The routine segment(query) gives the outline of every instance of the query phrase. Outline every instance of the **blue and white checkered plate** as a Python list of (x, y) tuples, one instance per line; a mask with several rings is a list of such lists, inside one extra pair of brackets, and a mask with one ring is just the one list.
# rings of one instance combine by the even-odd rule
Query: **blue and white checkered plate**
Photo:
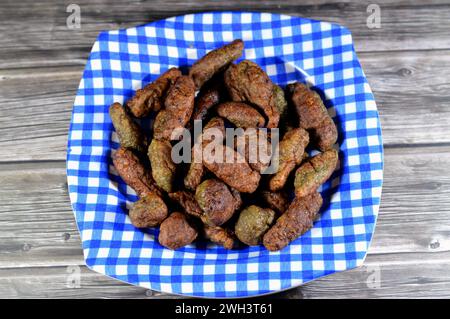
[[(212, 12), (174, 17), (133, 28), (102, 32), (94, 44), (75, 98), (69, 136), (67, 160), (67, 172), (70, 197), (81, 237), (86, 266), (98, 272), (131, 284), (163, 292), (204, 297), (240, 297), (260, 295), (294, 287), (320, 277), (360, 266), (364, 261), (374, 230), (380, 203), (383, 171), (383, 153), (380, 123), (374, 98), (355, 53), (350, 32), (345, 28), (334, 24), (278, 14), (242, 12)], [(188, 66), (208, 52), (238, 38), (243, 39), (245, 44), (244, 59), (254, 60), (267, 72), (273, 82), (282, 86), (295, 81), (303, 81), (312, 86), (325, 98), (325, 103), (339, 130), (340, 167), (321, 189), (325, 204), (320, 218), (311, 230), (279, 252), (270, 252), (261, 246), (229, 251), (213, 244), (196, 243), (174, 251), (162, 247), (157, 240), (158, 229), (139, 230), (132, 225), (126, 211), (137, 198), (135, 192), (122, 181), (112, 165), (111, 152), (118, 148), (118, 140), (108, 114), (108, 106), (114, 102), (124, 103), (139, 89), (155, 79), (163, 72), (172, 66)]]

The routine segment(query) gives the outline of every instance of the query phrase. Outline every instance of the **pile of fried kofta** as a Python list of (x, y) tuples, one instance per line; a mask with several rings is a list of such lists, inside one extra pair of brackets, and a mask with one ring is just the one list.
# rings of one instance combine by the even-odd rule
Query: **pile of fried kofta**
[[(119, 102), (111, 105), (109, 112), (120, 142), (120, 148), (113, 153), (113, 165), (125, 183), (135, 190), (139, 198), (128, 212), (133, 225), (139, 228), (160, 227), (158, 240), (161, 245), (170, 249), (176, 249), (192, 243), (198, 238), (205, 238), (227, 249), (263, 244), (270, 251), (280, 250), (311, 228), (322, 205), (322, 198), (316, 189), (330, 178), (338, 163), (338, 153), (333, 147), (337, 140), (337, 130), (319, 95), (302, 83), (290, 83), (284, 90), (272, 82), (266, 73), (256, 63), (246, 60), (234, 63), (243, 54), (244, 44), (242, 40), (237, 40), (208, 53), (192, 65), (187, 76), (177, 68), (169, 69), (153, 82), (141, 89), (123, 106)], [(224, 133), (226, 127), (241, 128), (245, 131), (250, 129), (261, 139), (267, 139), (270, 145), (270, 131), (263, 128), (279, 128), (278, 165), (273, 174), (261, 174), (268, 166), (267, 162), (248, 160), (254, 150), (245, 147), (244, 151), (230, 148), (224, 141), (216, 141), (215, 151), (232, 156), (236, 162), (193, 161), (189, 164), (175, 164), (172, 159), (172, 148), (178, 140), (171, 140), (173, 131), (178, 128), (193, 128), (193, 120), (201, 120), (203, 124), (203, 135), (206, 129), (214, 128)], [(145, 134), (134, 118), (143, 118), (151, 115), (155, 116), (151, 134)], [(213, 140), (213, 136), (202, 136), (199, 149), (205, 148)], [(320, 150), (317, 156), (309, 157), (305, 149), (308, 145), (312, 149)], [(295, 197), (291, 201), (288, 195), (293, 193)]]

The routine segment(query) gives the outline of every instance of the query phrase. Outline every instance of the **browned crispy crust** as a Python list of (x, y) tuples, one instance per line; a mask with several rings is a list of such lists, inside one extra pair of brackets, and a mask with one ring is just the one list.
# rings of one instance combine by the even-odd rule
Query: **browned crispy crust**
[[(233, 159), (231, 163), (217, 163), (209, 158), (207, 153), (202, 159), (203, 165), (220, 179), (231, 187), (240, 192), (253, 192), (258, 186), (260, 178), (259, 173), (253, 171), (242, 156), (232, 149), (226, 146), (221, 145), (215, 148), (217, 152), (222, 152), (224, 161), (227, 155), (228, 156)], [(205, 127), (204, 132), (210, 128), (216, 128), (220, 130), (225, 137), (225, 128), (223, 120), (220, 118), (216, 117), (211, 119)], [(207, 138), (203, 138), (203, 148), (212, 141)]]
[[(269, 167), (272, 151), (272, 146), (269, 140), (269, 134), (265, 131), (258, 129), (251, 128), (245, 130), (243, 135), (235, 138), (236, 149), (240, 154), (244, 155), (247, 162), (253, 170), (261, 173)], [(268, 158), (263, 157), (263, 151), (264, 147), (266, 148), (265, 152)], [(238, 143), (244, 143), (241, 145)]]
[(129, 216), (133, 225), (138, 228), (153, 227), (158, 225), (167, 217), (168, 213), (167, 207), (162, 199), (157, 195), (153, 193), (147, 193), (147, 194), (134, 203), (133, 207), (129, 210)]
[(175, 129), (179, 128), (183, 128), (185, 124), (188, 120), (187, 114), (176, 114), (169, 112), (165, 110), (161, 110), (157, 115), (154, 122), (153, 127), (153, 138), (160, 140), (171, 140), (171, 135)]
[(221, 83), (216, 83), (203, 87), (202, 89), (196, 97), (194, 114), (192, 115), (193, 120), (205, 120), (208, 113), (208, 110), (219, 103), (222, 95), (220, 87)]
[(193, 242), (197, 237), (198, 233), (196, 229), (191, 225), (187, 217), (183, 214), (179, 212), (174, 212), (167, 218), (161, 223), (159, 236), (158, 239), (160, 244), (165, 247), (169, 249), (175, 250), (185, 246)]
[(121, 146), (132, 149), (136, 151), (144, 154), (148, 144), (147, 139), (138, 124), (133, 121), (133, 120), (128, 114), (125, 108), (121, 104), (116, 102), (111, 105), (109, 109), (109, 113), (120, 142)]
[(200, 218), (202, 214), (202, 211), (200, 207), (196, 201), (194, 195), (191, 193), (187, 191), (176, 191), (178, 192), (169, 193), (169, 197), (173, 200), (177, 202), (185, 211), (187, 214)]
[(235, 233), (239, 240), (244, 243), (250, 246), (254, 246), (258, 245), (261, 241), (263, 235), (269, 228), (273, 222), (275, 217), (275, 213), (272, 209), (266, 208), (262, 208), (255, 205), (251, 205), (242, 210), (240, 214), (239, 218), (235, 226)]
[[(128, 212), (132, 224), (139, 228), (160, 226), (159, 243), (170, 249), (178, 249), (193, 242), (200, 232), (209, 240), (228, 249), (234, 249), (239, 241), (248, 245), (262, 244), (270, 251), (280, 250), (312, 227), (322, 204), (322, 198), (316, 189), (332, 175), (338, 161), (338, 153), (331, 147), (336, 143), (338, 135), (337, 128), (318, 94), (301, 83), (290, 84), (284, 90), (273, 82), (260, 66), (248, 60), (233, 64), (243, 53), (243, 41), (237, 39), (230, 44), (212, 51), (193, 65), (188, 76), (183, 76), (178, 68), (171, 68), (150, 84), (137, 91), (124, 108), (119, 102), (110, 106), (110, 115), (122, 146), (112, 155), (114, 167), (125, 182), (134, 189), (140, 198)], [(193, 120), (208, 121), (192, 150), (193, 158), (181, 189), (174, 183), (178, 166), (171, 160), (172, 140), (179, 140), (181, 128), (192, 129)], [(133, 117), (141, 118), (157, 111), (152, 130), (152, 144)], [(235, 137), (235, 147), (224, 143), (225, 133), (225, 119), (227, 124), (243, 129), (245, 140), (240, 139), (241, 134)], [(266, 132), (264, 128), (280, 128), (283, 138), (279, 146), (279, 158), (273, 158), (271, 142), (278, 136)], [(294, 183), (296, 198), (289, 204), (287, 181), (297, 166)], [(305, 150), (310, 141), (324, 153), (309, 158)], [(279, 163), (276, 173), (260, 181), (270, 164)], [(264, 147), (261, 138), (267, 142), (266, 154), (261, 154), (261, 150), (253, 148), (255, 142)], [(216, 128), (222, 133), (220, 137), (209, 128)], [(150, 161), (143, 156), (146, 151)]]
[[(191, 162), (187, 174), (184, 179), (184, 184), (187, 189), (194, 191), (201, 181), (205, 172), (204, 166), (201, 161), (197, 162), (195, 160), (195, 149), (193, 146), (192, 151)], [(222, 137), (225, 137), (225, 130), (224, 121), (218, 117), (213, 117), (207, 124), (204, 128), (204, 132), (211, 128), (216, 128), (222, 133)], [(211, 142), (210, 138), (202, 135), (202, 145), (206, 145)], [(198, 149), (201, 153), (202, 148)]]
[(239, 210), (242, 207), (243, 203), (242, 197), (239, 191), (233, 188), (230, 188), (231, 193), (235, 201), (234, 204), (235, 210)]
[(271, 227), (263, 237), (263, 245), (270, 251), (278, 251), (285, 247), (291, 242), (313, 227), (313, 223), (316, 219), (320, 208), (322, 204), (322, 196), (318, 193), (313, 193), (313, 194), (300, 198), (296, 197), (290, 205), (288, 209), (282, 216), (278, 218), (274, 226)]
[[(232, 187), (241, 192), (248, 193), (254, 192), (258, 187), (260, 179), (260, 174), (257, 172), (252, 170), (248, 163), (246, 162), (244, 157), (229, 147), (221, 145), (215, 148), (217, 152), (222, 152), (224, 161), (219, 163), (213, 160), (203, 158), (203, 165), (220, 179), (231, 187)], [(225, 161), (227, 157), (233, 159), (229, 162)]]
[(250, 128), (263, 127), (265, 123), (264, 117), (255, 109), (249, 105), (245, 103), (241, 102), (225, 102), (218, 105), (216, 110), (218, 115), (226, 119), (232, 123), (239, 128)]
[(275, 104), (273, 88), (273, 84), (267, 74), (255, 63), (251, 61), (245, 60), (237, 64), (231, 64), (229, 68), (226, 70), (224, 78), (228, 92), (232, 100), (238, 102), (246, 102), (255, 105), (263, 111), (268, 120), (266, 127), (270, 128), (274, 128), (278, 126), (280, 115), (278, 110)]
[[(226, 134), (225, 128), (225, 124), (222, 118), (218, 117), (213, 117), (205, 126), (203, 129), (203, 133), (204, 132), (210, 129), (218, 129), (222, 133), (222, 137), (225, 138), (225, 132)], [(208, 137), (210, 136), (202, 136), (202, 141), (204, 145), (209, 143), (212, 140)]]
[(176, 172), (176, 165), (173, 163), (171, 155), (172, 147), (169, 141), (161, 141), (153, 139), (149, 147), (148, 152), (148, 156), (150, 160), (152, 171), (152, 175), (157, 185), (162, 189), (167, 192), (172, 192), (173, 184)]
[(179, 69), (174, 67), (168, 70), (159, 77), (153, 82), (145, 86), (144, 88), (137, 90), (135, 95), (129, 100), (128, 99), (127, 105), (131, 112), (134, 116), (139, 118), (147, 116), (151, 111), (159, 111), (162, 107), (164, 103), (164, 98), (166, 93), (170, 86), (174, 83), (176, 79), (182, 75)]
[(204, 223), (213, 226), (219, 226), (223, 224), (231, 218), (235, 211), (236, 205), (236, 201), (226, 184), (216, 179), (207, 179), (198, 186), (195, 193), (195, 198), (203, 213), (202, 219)]
[(327, 180), (328, 180), (336, 168), (338, 161), (338, 153), (333, 149), (332, 149), (311, 158), (296, 170), (294, 183), (296, 197), (302, 197), (314, 192)]
[(273, 84), (273, 96), (275, 105), (280, 115), (280, 122), (287, 122), (288, 120), (288, 103), (287, 103), (283, 89), (279, 86), (275, 84)]
[(287, 209), (289, 205), (288, 197), (286, 193), (283, 191), (274, 192), (266, 190), (262, 191), (261, 192), (261, 196), (265, 202), (268, 206), (279, 214), (283, 214)]
[(139, 159), (131, 150), (121, 147), (113, 154), (113, 163), (117, 171), (126, 184), (135, 190), (138, 196), (142, 197), (149, 193), (154, 193), (161, 197), (161, 192), (155, 184), (151, 174), (151, 171), (146, 169)]
[(154, 138), (160, 140), (169, 140), (173, 131), (178, 128), (184, 128), (190, 119), (194, 108), (195, 88), (191, 78), (184, 76), (180, 76), (170, 88), (165, 99), (165, 109), (160, 111), (156, 117), (153, 128), (154, 132)]
[(338, 134), (336, 126), (330, 116), (326, 116), (320, 125), (313, 130), (312, 138), (319, 149), (323, 151), (329, 150), (332, 146), (336, 143)]
[(226, 249), (233, 249), (233, 248), (235, 244), (235, 239), (232, 232), (228, 230), (218, 226), (209, 226), (205, 224), (204, 229), (205, 237), (215, 243), (222, 246)]
[(238, 39), (220, 48), (211, 51), (200, 59), (194, 63), (190, 70), (189, 75), (193, 79), (197, 89), (198, 89), (207, 81), (213, 77), (213, 75), (222, 70), (228, 65), (241, 56), (244, 48), (244, 44), (242, 40)]
[(194, 191), (199, 184), (200, 184), (202, 179), (204, 175), (204, 167), (202, 163), (196, 163), (193, 161), (191, 161), (188, 171), (184, 179), (184, 184), (187, 189)]
[(183, 112), (188, 112), (192, 113), (194, 104), (195, 92), (195, 87), (192, 79), (187, 76), (180, 76), (170, 88), (167, 94), (165, 101), (165, 110), (176, 113)]
[(292, 92), (292, 101), (296, 108), (297, 113), (299, 117), (299, 124), (302, 128), (312, 130), (315, 142), (319, 148), (323, 151), (330, 149), (334, 143), (336, 143), (338, 134), (336, 126), (330, 117), (325, 106), (324, 105), (322, 100), (316, 92), (310, 89), (305, 85), (297, 82), (289, 87)]
[(281, 189), (285, 184), (289, 175), (295, 168), (295, 166), (301, 163), (304, 151), (309, 142), (309, 135), (303, 128), (297, 128), (289, 131), (285, 134), (279, 145), (279, 163), (277, 172), (270, 180), (269, 185), (270, 191), (276, 191)]

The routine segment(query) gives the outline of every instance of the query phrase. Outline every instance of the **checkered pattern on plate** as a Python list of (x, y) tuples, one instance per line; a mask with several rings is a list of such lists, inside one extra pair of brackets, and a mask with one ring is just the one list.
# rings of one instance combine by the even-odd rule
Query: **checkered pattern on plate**
[[(351, 34), (347, 29), (338, 25), (291, 16), (265, 13), (229, 12), (214, 12), (173, 17), (134, 28), (102, 32), (94, 44), (75, 99), (69, 135), (67, 165), (69, 192), (82, 242), (86, 263), (93, 270), (132, 284), (164, 292), (198, 296), (221, 297), (238, 297), (262, 294), (289, 288), (335, 272), (353, 268), (362, 264), (374, 231), (381, 195), (383, 160), (381, 130), (374, 98), (354, 51)], [(124, 103), (139, 88), (154, 80), (163, 72), (173, 66), (188, 67), (203, 54), (237, 38), (245, 41), (244, 59), (256, 61), (269, 75), (273, 82), (283, 86), (294, 81), (302, 81), (311, 85), (326, 99), (325, 103), (339, 129), (340, 167), (321, 189), (325, 200), (322, 215), (311, 230), (279, 252), (269, 252), (262, 246), (229, 251), (212, 244), (198, 243), (173, 251), (163, 248), (155, 239), (158, 233), (157, 229), (139, 230), (132, 225), (127, 215), (127, 207), (137, 199), (135, 192), (123, 183), (112, 165), (111, 154), (118, 146), (118, 141), (108, 114), (108, 106), (114, 102)]]

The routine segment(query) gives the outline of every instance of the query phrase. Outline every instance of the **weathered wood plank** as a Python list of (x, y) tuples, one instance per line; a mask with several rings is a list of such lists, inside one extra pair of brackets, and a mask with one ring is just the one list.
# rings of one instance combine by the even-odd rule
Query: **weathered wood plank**
[(94, 40), (100, 31), (135, 26), (171, 16), (195, 12), (218, 10), (248, 10), (283, 13), (339, 23), (348, 27), (353, 33), (356, 50), (369, 52), (387, 50), (440, 49), (450, 48), (450, 36), (448, 32), (450, 25), (450, 3), (442, 1), (428, 3), (412, 2), (392, 3), (388, 1), (377, 1), (381, 8), (381, 29), (369, 29), (366, 24), (368, 4), (372, 1), (351, 2), (345, 1), (309, 1), (300, 3), (292, 0), (281, 3), (277, 1), (248, 1), (244, 2), (236, 0), (208, 2), (167, 0), (122, 2), (123, 1), (76, 1), (81, 9), (81, 29), (71, 30), (66, 27), (66, 20), (69, 15), (66, 11), (67, 2), (55, 4), (52, 0), (35, 2), (30, 0), (18, 2), (9, 0), (0, 2), (0, 31), (3, 35), (0, 41), (0, 68), (15, 68), (19, 66), (31, 66), (67, 63), (82, 63), (86, 58)]
[[(440, 143), (450, 143), (450, 107), (448, 103), (450, 96), (450, 83), (446, 75), (450, 73), (450, 51), (421, 51), (378, 53), (360, 53), (359, 57), (375, 95), (380, 112), (383, 131), (383, 138), (385, 145), (402, 145)], [(0, 70), (0, 102), (2, 106), (0, 114), (0, 161), (51, 160), (64, 160), (72, 105), (82, 72), (83, 66), (59, 66), (55, 67), (32, 68), (23, 70)]]
[[(233, 0), (208, 3), (191, 0), (180, 2), (175, 0), (137, 1), (125, 3), (121, 1), (77, 1), (82, 11), (82, 30), (68, 30), (65, 25), (67, 4), (46, 0), (38, 2), (5, 0), (0, 3), (0, 120), (0, 274), (0, 297), (120, 297), (124, 298), (171, 297), (124, 284), (93, 272), (82, 266), (81, 289), (67, 288), (67, 265), (83, 265), (79, 236), (68, 200), (64, 161), (71, 107), (85, 61), (93, 42), (100, 31), (134, 26), (174, 15), (213, 10), (252, 10), (292, 14), (340, 23), (350, 28), (363, 66), (374, 91), (381, 115), (385, 143), (389, 146), (413, 146), (409, 148), (387, 148), (382, 205), (375, 237), (365, 264), (370, 267), (333, 275), (278, 295), (283, 298), (433, 297), (449, 298), (450, 226), (450, 178), (448, 171), (450, 158), (450, 110), (448, 106), (450, 59), (450, 4), (447, 0), (417, 1), (400, 1), (380, 0), (382, 29), (368, 29), (366, 24), (368, 0), (359, 2), (320, 0), (292, 1), (255, 0), (244, 2)], [(381, 287), (373, 290), (366, 285), (372, 269), (381, 270)], [(441, 144), (441, 147), (418, 147), (431, 144)], [(39, 160), (33, 164), (23, 161)]]
[(71, 110), (83, 69), (82, 67), (58, 67), (56, 68), (32, 68), (23, 73), (16, 70), (0, 71), (0, 102), (2, 106), (0, 113), (0, 144), (3, 149), (0, 156), (0, 160), (20, 161), (25, 160), (61, 160), (65, 158), (68, 131), (71, 117)]
[[(331, 298), (450, 298), (450, 274), (448, 265), (450, 261), (450, 253), (445, 253), (433, 254), (436, 258), (430, 258), (429, 254), (423, 253), (410, 254), (409, 256), (399, 255), (369, 255), (363, 267), (330, 275), (290, 290), (267, 296), (271, 298), (294, 299)], [(170, 295), (142, 288), (129, 285), (96, 273), (83, 266), (75, 269), (70, 264), (63, 267), (45, 267), (0, 269), (0, 297), (5, 298), (152, 298), (181, 298), (180, 296)], [(79, 282), (72, 272), (79, 270), (80, 274)]]
[(6, 267), (20, 267), (28, 265), (58, 265), (70, 263), (83, 264), (83, 259), (80, 238), (73, 215), (67, 191), (67, 184), (65, 174), (65, 162), (51, 163), (41, 163), (36, 170), (36, 164), (19, 164), (0, 165), (0, 199), (1, 203), (0, 214), (0, 264)]
[(385, 255), (369, 255), (363, 267), (349, 271), (334, 274), (306, 284), (300, 287), (275, 295), (278, 298), (344, 298), (348, 299), (359, 298), (450, 298), (449, 253), (441, 253), (435, 258), (430, 258), (429, 254), (416, 254), (410, 261), (403, 254), (397, 255), (392, 259)]
[[(50, 163), (0, 164), (0, 171), (0, 230), (0, 268), (35, 266), (49, 266), (73, 264), (83, 265), (80, 240), (68, 198), (64, 162), (48, 162)], [(370, 253), (377, 254), (414, 252), (415, 253), (433, 253), (450, 251), (450, 177), (447, 171), (450, 164), (450, 149), (446, 147), (419, 148), (386, 149), (385, 163), (386, 167), (381, 209), (373, 242), (370, 248)]]
[(377, 54), (359, 54), (361, 63), (374, 93), (380, 115), (384, 145), (396, 144), (407, 145), (415, 144), (450, 143), (450, 106), (448, 102), (450, 98), (450, 80), (448, 76), (450, 69), (450, 50), (443, 51), (399, 52), (389, 52)]
[(450, 226), (447, 222), (450, 218), (450, 176), (447, 169), (450, 163), (450, 148), (446, 146), (440, 147), (421, 147), (385, 149), (385, 164), (383, 189), (380, 213), (373, 243), (370, 251), (380, 253), (420, 251), (421, 252), (446, 251), (450, 249)]
[[(62, 267), (34, 268), (20, 268), (4, 269), (0, 270), (0, 296), (3, 298), (131, 298), (180, 298), (177, 296), (173, 296), (126, 284), (103, 275), (94, 272), (84, 266), (78, 267), (78, 266), (69, 265)], [(74, 275), (73, 272), (79, 273), (80, 276)]]

